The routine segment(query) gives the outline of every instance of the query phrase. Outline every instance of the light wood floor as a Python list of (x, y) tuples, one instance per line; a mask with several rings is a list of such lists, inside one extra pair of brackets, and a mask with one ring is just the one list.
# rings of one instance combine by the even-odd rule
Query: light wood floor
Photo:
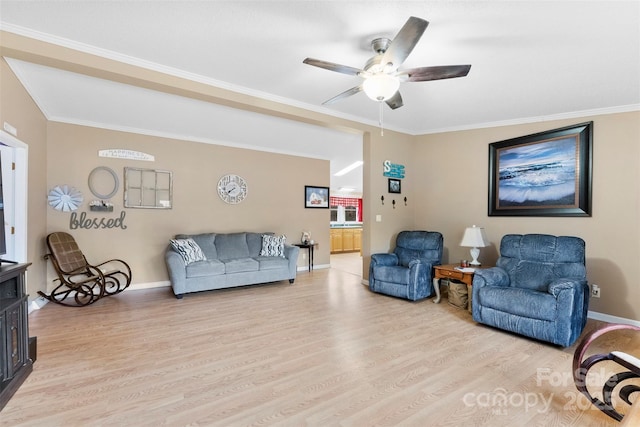
[(330, 259), (331, 268), (356, 275), (360, 277), (362, 276), (362, 257), (359, 252), (350, 252), (346, 253), (331, 254)]
[[(615, 426), (609, 418), (588, 406), (576, 391), (570, 376), (573, 348), (562, 349), (473, 323), (468, 311), (426, 300), (415, 303), (371, 293), (358, 275), (334, 268), (300, 273), (294, 285), (287, 282), (188, 295), (182, 300), (175, 299), (168, 288), (131, 291), (84, 308), (67, 308), (50, 303), (30, 315), (31, 335), (38, 336), (38, 356), (32, 373), (0, 414), (0, 425), (5, 426), (362, 426)], [(640, 347), (638, 340), (623, 335), (615, 345)], [(587, 330), (597, 325), (590, 320)], [(497, 397), (507, 398), (503, 406)]]

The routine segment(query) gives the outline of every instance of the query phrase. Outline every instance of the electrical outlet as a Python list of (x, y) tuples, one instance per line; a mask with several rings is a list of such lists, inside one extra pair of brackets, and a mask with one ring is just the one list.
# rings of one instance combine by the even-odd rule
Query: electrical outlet
[(306, 253), (303, 252), (302, 255), (302, 259), (305, 260), (306, 258)]
[(595, 298), (600, 298), (601, 294), (601, 290), (597, 284), (592, 284), (591, 289), (591, 296)]

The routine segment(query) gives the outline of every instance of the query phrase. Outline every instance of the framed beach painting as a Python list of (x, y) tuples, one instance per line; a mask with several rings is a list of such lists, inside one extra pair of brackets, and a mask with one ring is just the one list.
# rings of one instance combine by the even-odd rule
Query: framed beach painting
[(489, 216), (591, 216), (592, 156), (592, 143), (593, 121), (493, 143), (489, 145)]

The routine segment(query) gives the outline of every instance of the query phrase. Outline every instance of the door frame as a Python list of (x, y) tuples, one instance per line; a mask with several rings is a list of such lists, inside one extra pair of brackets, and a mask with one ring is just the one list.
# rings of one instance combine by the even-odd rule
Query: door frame
[[(13, 226), (15, 231), (13, 235), (13, 247), (14, 251), (13, 255), (7, 254), (11, 261), (22, 263), (27, 261), (27, 205), (28, 184), (27, 180), (28, 174), (28, 145), (18, 139), (14, 136), (0, 129), (0, 143), (9, 147), (13, 148), (13, 160), (15, 164), (15, 168), (13, 176), (13, 200), (9, 201), (12, 205), (14, 209), (13, 214)], [(5, 205), (8, 203), (5, 199)]]

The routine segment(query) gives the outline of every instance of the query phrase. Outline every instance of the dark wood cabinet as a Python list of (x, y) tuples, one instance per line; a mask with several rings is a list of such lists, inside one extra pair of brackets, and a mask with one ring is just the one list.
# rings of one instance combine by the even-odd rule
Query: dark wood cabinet
[(0, 269), (0, 410), (3, 408), (32, 370), (32, 362), (29, 357), (28, 304), (28, 297), (26, 293), (25, 273), (27, 268), (30, 264), (1, 264)]

